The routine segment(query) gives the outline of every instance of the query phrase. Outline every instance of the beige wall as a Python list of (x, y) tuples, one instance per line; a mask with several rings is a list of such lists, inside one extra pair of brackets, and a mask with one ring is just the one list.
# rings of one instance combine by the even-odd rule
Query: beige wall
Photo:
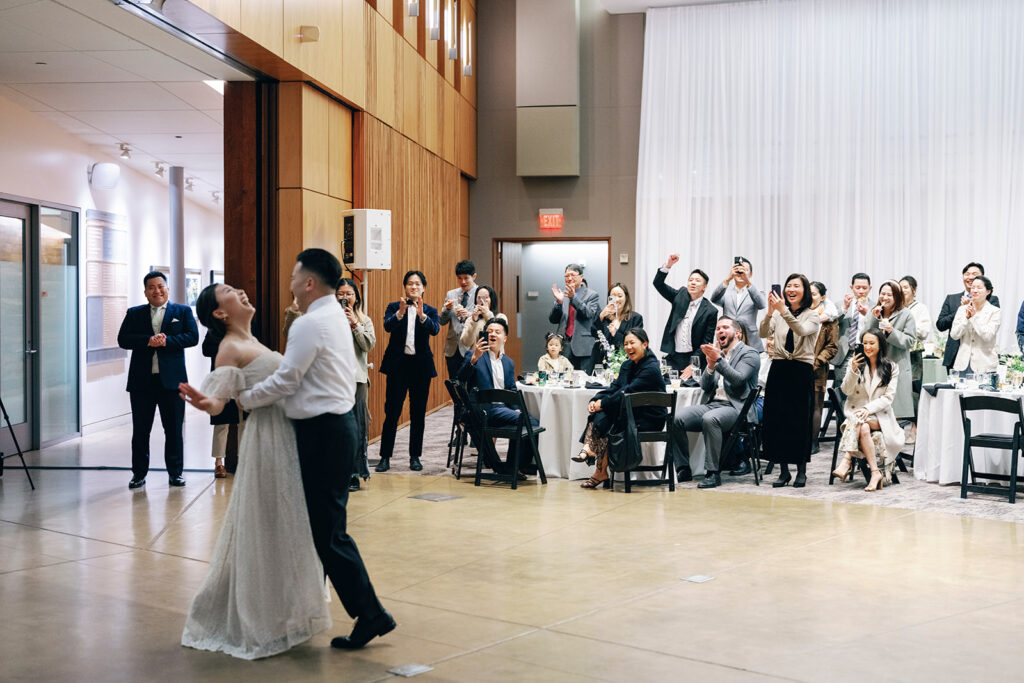
[[(515, 1), (483, 3), (478, 8), (480, 30), (478, 64), (478, 176), (470, 191), (470, 252), (482, 282), (491, 282), (492, 238), (557, 236), (567, 239), (580, 236), (611, 236), (612, 262), (611, 279), (634, 284), (635, 206), (643, 51), (643, 14), (611, 15), (603, 10), (600, 0), (580, 0), (581, 176), (570, 178), (520, 178), (515, 175), (516, 122), (515, 117)], [(564, 208), (566, 227), (561, 233), (541, 233), (538, 227), (538, 208)], [(629, 253), (630, 264), (618, 265), (618, 254)]]
[[(80, 208), (80, 366), (82, 370), (82, 423), (87, 425), (129, 413), (130, 407), (125, 389), (127, 362), (122, 373), (98, 375), (85, 367), (84, 243), (82, 230), (87, 209), (97, 209), (129, 216), (128, 305), (144, 304), (142, 279), (151, 264), (169, 264), (169, 209), (167, 183), (122, 166), (118, 186), (111, 190), (96, 190), (89, 186), (86, 170), (93, 162), (118, 162), (114, 155), (107, 156), (88, 146), (59, 127), (5, 99), (0, 97), (0, 193)], [(205, 284), (211, 269), (223, 269), (222, 216), (188, 200), (185, 204), (185, 267), (201, 267)], [(197, 347), (188, 351), (187, 365), (190, 376), (201, 377), (209, 370)]]

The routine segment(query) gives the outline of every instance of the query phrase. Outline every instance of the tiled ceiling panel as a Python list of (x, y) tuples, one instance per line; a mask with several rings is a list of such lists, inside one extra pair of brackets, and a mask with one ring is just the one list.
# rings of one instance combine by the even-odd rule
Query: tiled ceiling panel
[(123, 137), (144, 134), (180, 134), (209, 133), (222, 134), (222, 125), (203, 112), (192, 110), (169, 110), (167, 111), (69, 111), (68, 114), (106, 133)]
[(77, 52), (14, 52), (3, 54), (3, 58), (0, 62), (0, 82), (9, 83), (70, 83), (129, 82), (146, 80), (137, 75), (108, 63)]
[(57, 84), (11, 84), (15, 89), (58, 110), (65, 111), (141, 111), (186, 110), (190, 109), (187, 104), (156, 84), (147, 82), (127, 83), (80, 82)]

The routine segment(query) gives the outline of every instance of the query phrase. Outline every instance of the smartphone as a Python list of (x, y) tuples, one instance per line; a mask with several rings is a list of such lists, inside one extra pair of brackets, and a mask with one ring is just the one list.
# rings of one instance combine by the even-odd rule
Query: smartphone
[(484, 347), (486, 350), (489, 346), (488, 335), (486, 329), (480, 331), (478, 336), (479, 340), (485, 341)]
[(409, 306), (413, 306), (415, 305), (415, 301), (411, 298), (407, 298), (406, 301), (407, 305)]
[(734, 265), (738, 265), (742, 264), (743, 260), (741, 256), (735, 256), (734, 259)]
[(863, 344), (855, 344), (851, 350), (854, 358), (858, 353), (863, 355), (864, 349)]
[(346, 309), (350, 307), (350, 304), (347, 298), (342, 298), (340, 300), (342, 307)]
[(781, 284), (771, 284), (771, 290), (777, 297), (782, 298), (782, 288)]

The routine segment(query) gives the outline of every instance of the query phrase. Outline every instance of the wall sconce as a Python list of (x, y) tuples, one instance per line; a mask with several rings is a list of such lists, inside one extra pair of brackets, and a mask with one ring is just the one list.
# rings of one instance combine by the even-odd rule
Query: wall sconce
[(315, 42), (319, 41), (320, 31), (318, 26), (300, 26), (299, 32), (296, 37), (302, 42)]
[(211, 191), (211, 195), (213, 203), (218, 204), (219, 204), (221, 196), (221, 195), (220, 191), (219, 191), (213, 190), (215, 191)]
[(428, 17), (429, 39), (435, 41), (440, 40), (440, 0), (428, 0)]
[(154, 162), (155, 169), (154, 174), (162, 179), (164, 177), (166, 170), (166, 166), (161, 162)]
[(458, 56), (457, 27), (458, 4), (457, 0), (454, 1), (452, 10), (448, 13), (449, 21), (446, 21), (446, 29), (448, 32), (447, 40), (448, 46), (448, 60), (456, 60)]
[(411, 0), (408, 4), (408, 12), (410, 17), (419, 17), (419, 2), (415, 0)]
[(194, 177), (187, 177), (185, 180), (185, 190), (190, 191), (194, 191), (194, 181), (195, 181)]
[(129, 144), (125, 143), (119, 143), (120, 153), (120, 158), (125, 159), (131, 159), (131, 149)]
[(464, 29), (462, 38), (463, 66), (463, 76), (469, 77), (472, 76), (472, 23), (468, 22)]

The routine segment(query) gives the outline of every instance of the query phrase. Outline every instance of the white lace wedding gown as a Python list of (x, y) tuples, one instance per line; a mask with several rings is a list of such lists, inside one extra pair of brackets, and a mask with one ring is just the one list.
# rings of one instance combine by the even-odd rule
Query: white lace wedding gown
[[(246, 660), (275, 655), (305, 641), (331, 625), (323, 571), (313, 543), (305, 501), (293, 427), (280, 407), (273, 405), (250, 412), (239, 448), (238, 464), (224, 521), (204, 583), (192, 602), (182, 637), (183, 645), (203, 650), (220, 651)], [(202, 385), (202, 393), (220, 398), (231, 398), (275, 372), (283, 356), (267, 351), (242, 368), (222, 367), (209, 374)]]

